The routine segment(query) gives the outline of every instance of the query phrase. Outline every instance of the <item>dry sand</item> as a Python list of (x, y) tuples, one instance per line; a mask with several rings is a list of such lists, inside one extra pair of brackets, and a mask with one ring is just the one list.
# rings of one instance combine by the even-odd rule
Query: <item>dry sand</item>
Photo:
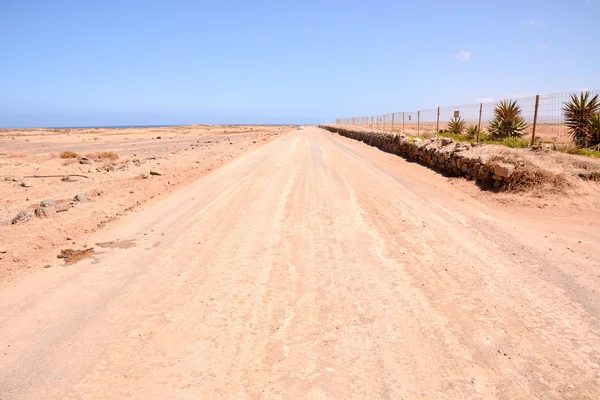
[[(146, 399), (249, 398), (428, 398), (433, 399), (598, 398), (600, 385), (600, 215), (581, 202), (581, 210), (558, 215), (536, 207), (519, 207), (516, 196), (499, 198), (463, 180), (448, 179), (428, 169), (349, 139), (313, 127), (289, 132), (208, 172), (206, 163), (178, 189), (128, 213), (103, 229), (72, 238), (95, 248), (89, 257), (67, 267), (56, 261), (46, 270), (36, 257), (32, 273), (12, 279), (0, 289), (0, 398), (142, 398)], [(154, 181), (136, 180), (134, 172), (121, 182), (136, 182), (135, 193), (151, 182), (162, 192), (182, 161), (200, 158), (206, 149), (183, 152), (160, 160), (167, 174)], [(115, 211), (128, 195), (122, 183), (105, 189)], [(68, 211), (96, 219), (93, 206), (109, 200), (97, 199)], [(65, 244), (66, 231), (45, 249), (56, 255)], [(229, 145), (218, 144), (213, 157), (222, 157)], [(78, 190), (61, 189), (66, 199)], [(41, 236), (38, 220), (30, 223)]]

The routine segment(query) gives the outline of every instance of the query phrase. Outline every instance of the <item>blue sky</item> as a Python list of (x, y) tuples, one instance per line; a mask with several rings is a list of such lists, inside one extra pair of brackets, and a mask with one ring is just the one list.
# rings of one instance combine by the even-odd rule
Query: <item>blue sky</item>
[(597, 46), (600, 35), (600, 0), (490, 1), (214, 1), (88, 0), (66, 1), (0, 0), (0, 127), (224, 123), (313, 123), (333, 121), (338, 117), (366, 115), (514, 97), (600, 87), (600, 53)]

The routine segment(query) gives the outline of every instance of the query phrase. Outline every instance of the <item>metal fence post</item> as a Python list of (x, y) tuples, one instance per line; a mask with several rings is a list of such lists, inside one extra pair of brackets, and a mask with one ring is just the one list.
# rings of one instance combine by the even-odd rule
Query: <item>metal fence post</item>
[(402, 132), (404, 135), (405, 131), (405, 114), (406, 113), (402, 112)]
[(477, 135), (477, 143), (481, 142), (480, 141), (480, 131), (481, 127), (482, 109), (482, 103), (480, 103), (479, 116), (478, 126)]
[(376, 119), (376, 129), (379, 130), (379, 116), (377, 116)]
[(539, 103), (539, 95), (536, 95), (535, 106), (534, 115), (534, 119), (533, 123), (532, 132), (531, 146), (533, 146), (534, 145), (535, 137), (537, 122), (538, 113)]
[(418, 135), (420, 135), (420, 110), (418, 110)]
[(438, 105), (437, 110), (437, 116), (436, 129), (436, 133), (439, 133), (439, 122), (440, 112), (440, 108)]
[(392, 113), (391, 129), (392, 133), (394, 129), (394, 119), (395, 113)]

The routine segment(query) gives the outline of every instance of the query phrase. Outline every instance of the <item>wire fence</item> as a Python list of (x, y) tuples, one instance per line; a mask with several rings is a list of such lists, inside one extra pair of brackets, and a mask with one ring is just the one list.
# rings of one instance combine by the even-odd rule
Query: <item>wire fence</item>
[[(393, 132), (400, 132), (414, 136), (433, 134), (446, 129), (450, 120), (454, 117), (462, 117), (467, 125), (476, 125), (481, 132), (487, 132), (491, 121), (494, 117), (494, 109), (500, 102), (489, 102), (484, 103), (441, 107), (405, 112), (397, 112), (375, 116), (345, 118), (336, 120), (336, 125), (352, 125)], [(573, 144), (570, 131), (565, 122), (564, 104), (570, 101), (572, 94), (579, 96), (580, 92), (565, 92), (559, 93), (518, 98), (514, 99), (520, 107), (527, 126), (522, 137), (530, 142), (553, 143), (565, 145)], [(600, 90), (590, 90), (590, 97), (600, 94)]]

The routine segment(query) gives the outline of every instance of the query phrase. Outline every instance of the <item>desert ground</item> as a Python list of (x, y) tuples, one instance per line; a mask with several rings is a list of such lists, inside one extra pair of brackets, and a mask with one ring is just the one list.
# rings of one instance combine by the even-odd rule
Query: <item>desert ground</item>
[[(426, 167), (312, 126), (302, 130), (280, 127), (183, 127), (158, 129), (86, 131), (3, 131), (0, 135), (2, 208), (0, 234), (0, 399), (95, 399), (118, 398), (169, 399), (225, 398), (309, 399), (493, 399), (596, 399), (600, 397), (600, 227), (597, 181), (571, 195), (549, 196), (489, 192), (463, 179), (447, 178)], [(23, 210), (36, 211), (43, 200), (55, 200), (51, 214), (10, 223)], [(58, 156), (65, 150), (87, 155), (91, 165)], [(119, 154), (116, 160), (99, 157), (107, 151)], [(35, 175), (58, 175), (51, 178), (24, 178)]]

